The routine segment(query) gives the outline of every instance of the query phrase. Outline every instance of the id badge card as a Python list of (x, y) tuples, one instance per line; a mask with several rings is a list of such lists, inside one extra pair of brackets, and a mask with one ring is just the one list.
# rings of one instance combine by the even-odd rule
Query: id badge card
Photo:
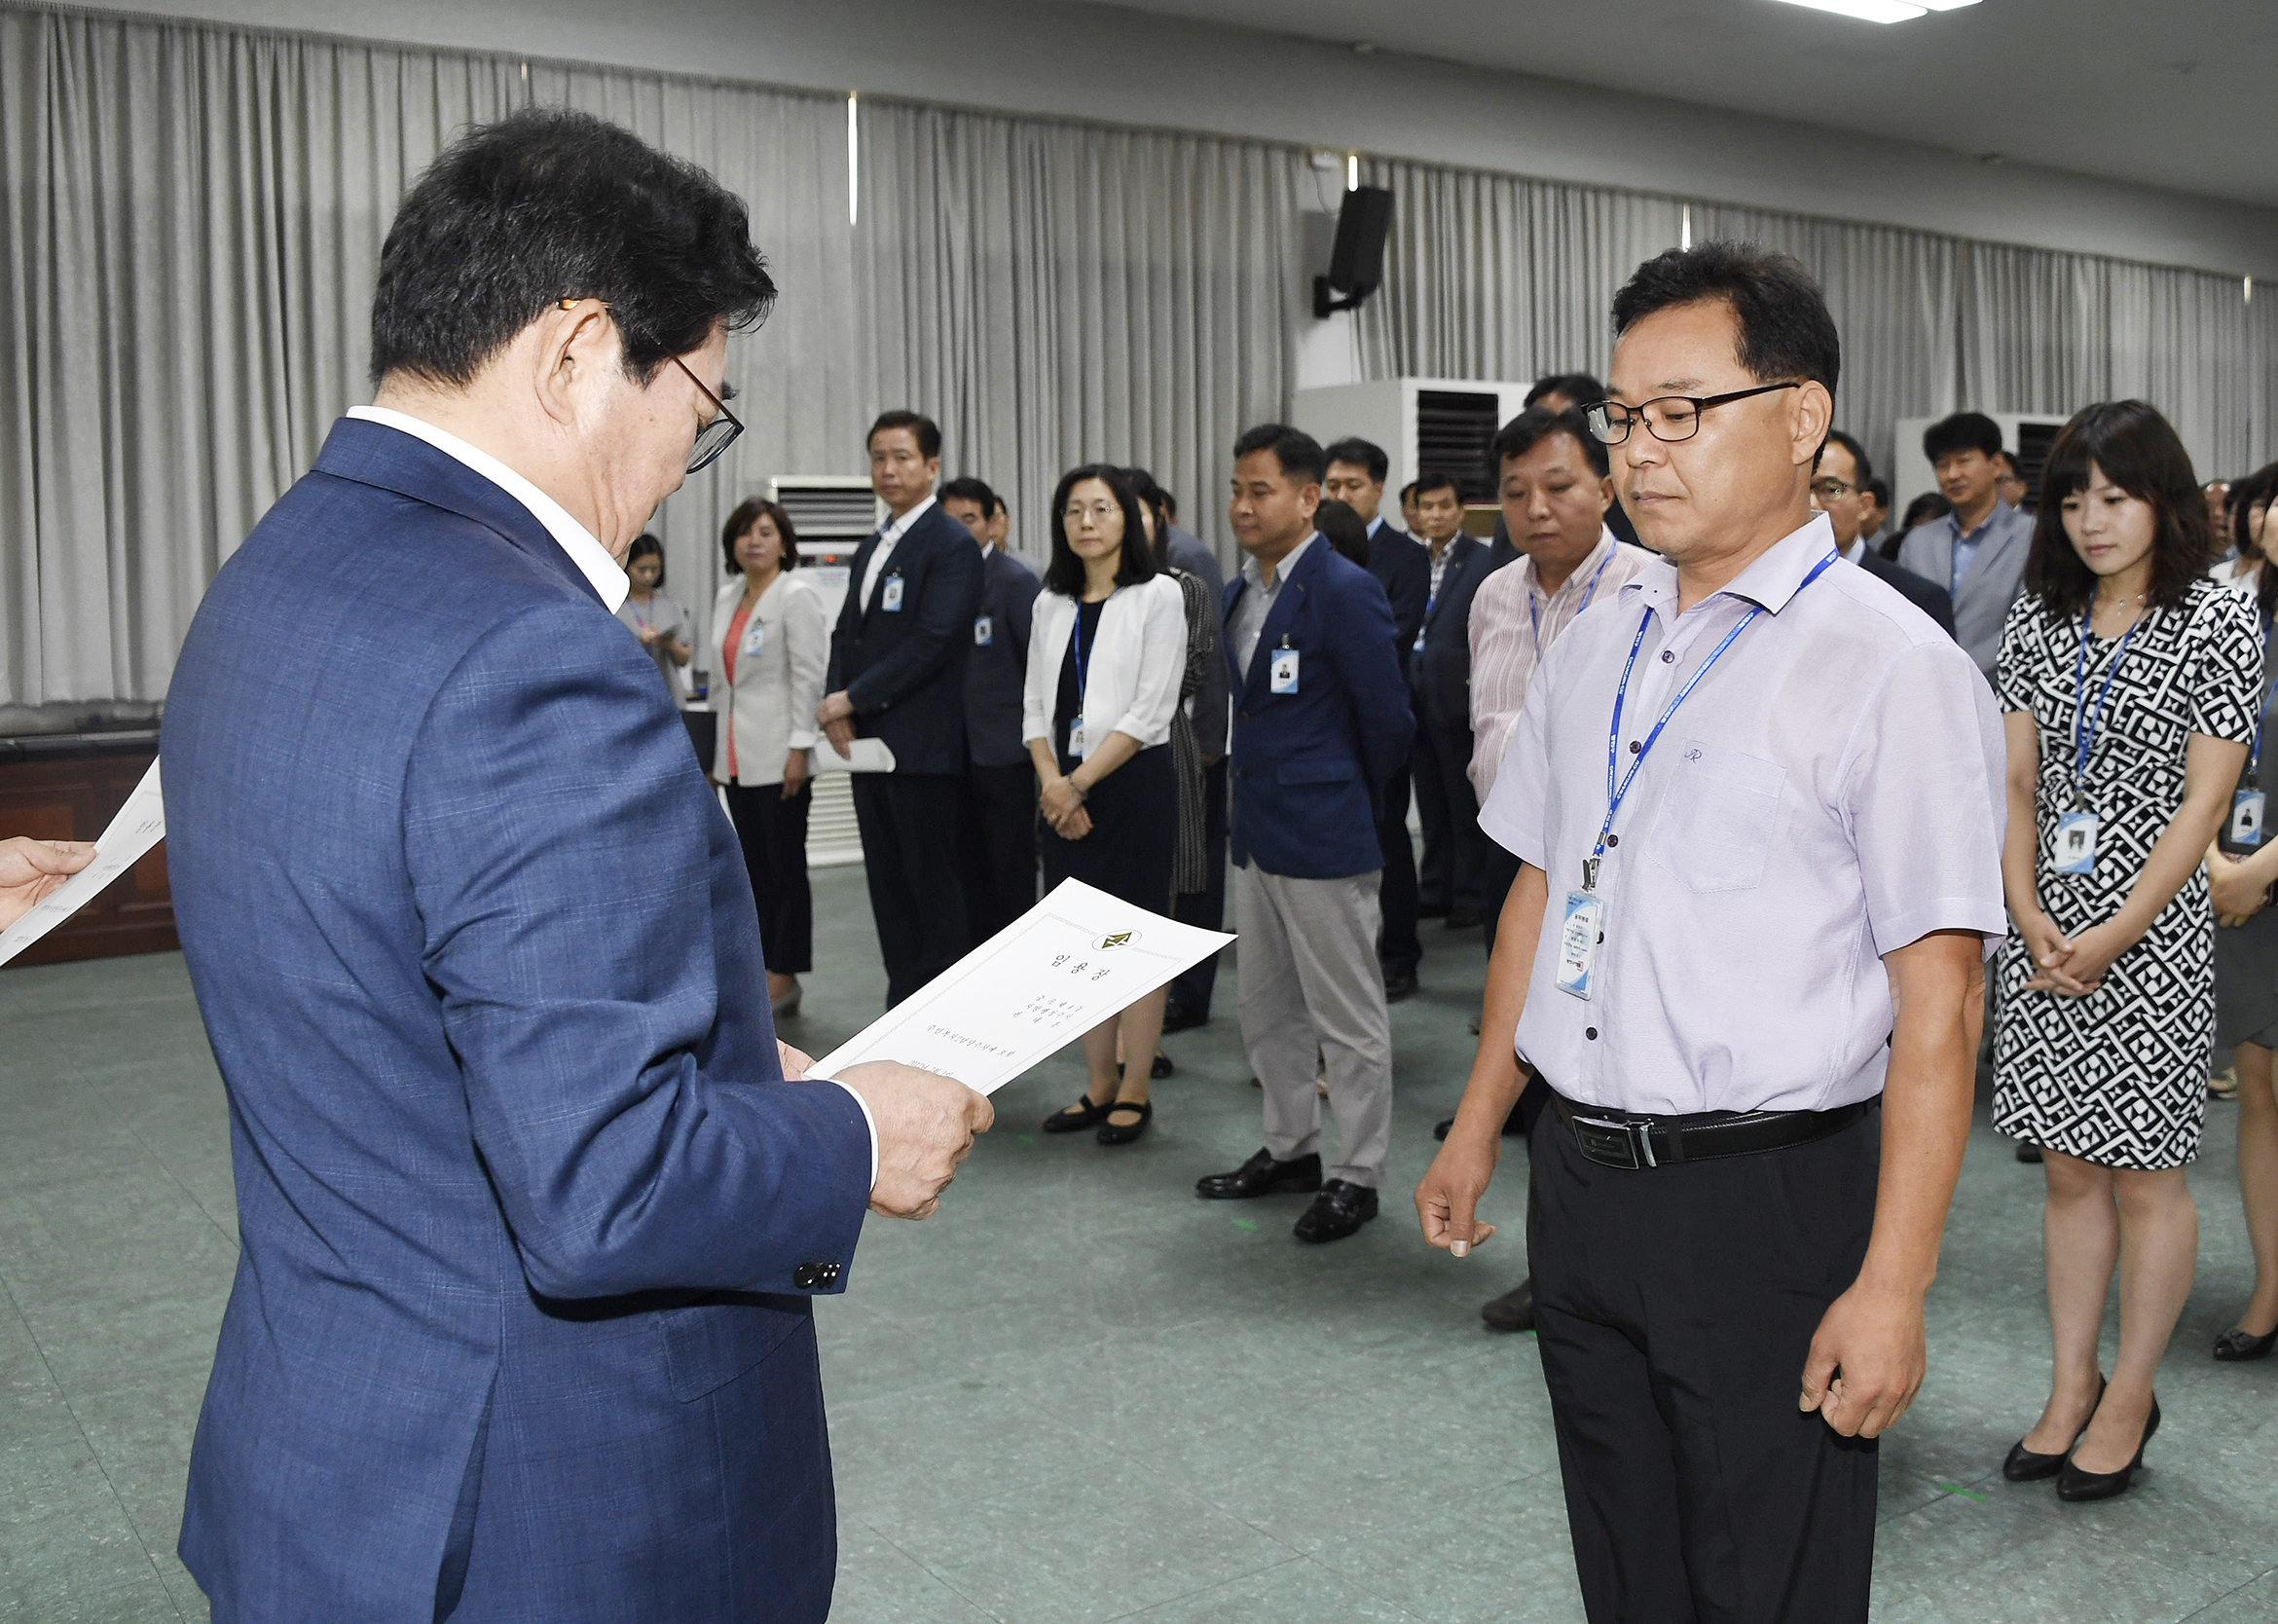
[(899, 611), (902, 603), (904, 583), (902, 576), (899, 573), (889, 575), (883, 582), (880, 601), (881, 611), (892, 612)]
[(1293, 695), (1299, 692), (1300, 681), (1300, 651), (1293, 648), (1283, 648), (1272, 651), (1269, 672), (1269, 692), (1278, 695)]
[(2234, 794), (2229, 830), (2229, 842), (2235, 846), (2256, 847), (2262, 843), (2265, 797), (2260, 791), (2244, 791)]
[(747, 627), (739, 653), (744, 657), (753, 657), (758, 655), (764, 646), (765, 626), (754, 619)]
[(993, 616), (983, 613), (975, 618), (974, 632), (974, 643), (975, 646), (991, 646), (993, 643)]
[(1558, 989), (1584, 1000), (1591, 998), (1595, 965), (1601, 940), (1603, 899), (1592, 892), (1576, 891), (1567, 893), (1559, 940), (1555, 976)]
[(2094, 812), (2080, 811), (2061, 814), (2056, 831), (2054, 871), (2066, 874), (2089, 874), (2095, 867), (2100, 820)]
[(1088, 759), (1086, 723), (1084, 718), (1078, 717), (1070, 722), (1068, 736), (1068, 753), (1079, 759)]

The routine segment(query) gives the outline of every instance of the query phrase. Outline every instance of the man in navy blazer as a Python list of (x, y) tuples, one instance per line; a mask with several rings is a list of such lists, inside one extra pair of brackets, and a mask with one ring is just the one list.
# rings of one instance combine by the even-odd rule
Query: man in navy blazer
[[(1326, 462), (1320, 446), (1301, 430), (1268, 423), (1237, 440), (1230, 523), (1248, 559), (1227, 593), (1227, 647), (1234, 709), (1231, 742), (1231, 842), (1239, 938), (1237, 972), (1244, 1048), (1263, 1088), (1266, 1145), (1237, 1170), (1198, 1180), (1198, 1195), (1217, 1200), (1318, 1192), (1294, 1230), (1300, 1240), (1324, 1242), (1348, 1236), (1376, 1215), (1390, 1137), (1391, 1046), (1385, 992), (1375, 950), (1379, 924), (1378, 801), (1407, 751), (1414, 724), (1394, 649), (1391, 608), (1371, 573), (1336, 554), (1312, 527)], [(1341, 1136), (1341, 1160), (1324, 1172), (1319, 1153), (1320, 1102), (1314, 1086), (1316, 1054), (1324, 1060), (1328, 1098)]]
[(883, 739), (896, 758), (893, 772), (858, 774), (852, 787), (872, 910), (888, 978), (887, 1007), (900, 1003), (964, 955), (972, 943), (958, 842), (958, 804), (967, 766), (963, 679), (983, 591), (984, 569), (971, 535), (945, 514), (933, 494), (939, 475), (940, 433), (932, 420), (911, 411), (889, 411), (874, 422), (867, 442), (873, 489), (889, 510), (889, 521), (858, 549), (832, 641), (826, 696), (817, 713), (828, 746), (846, 755), (856, 736)]
[(354, 410), (215, 577), (180, 652), (163, 727), (169, 871), (181, 942), (230, 1103), (240, 1257), (191, 1457), (179, 1552), (221, 1621), (387, 1620), (503, 1624), (824, 1619), (832, 1588), (835, 1522), (809, 1299), (844, 1289), (864, 1209), (923, 1217), (990, 1112), (978, 1095), (903, 1066), (862, 1066), (822, 1082), (774, 1038), (753, 900), (736, 842), (647, 657), (613, 620), (629, 546), (657, 503), (735, 434), (722, 375), (727, 330), (756, 321), (773, 296), (740, 203), (702, 173), (588, 116), (546, 108), (468, 133), (414, 185), (385, 243), (373, 317), (376, 406)]
[(949, 481), (940, 493), (941, 507), (978, 545), (984, 568), (983, 594), (974, 625), (963, 691), (967, 757), (961, 806), (961, 837), (971, 941), (978, 946), (1036, 904), (1039, 889), (1038, 789), (1035, 770), (1022, 738), (1025, 679), (1034, 602), (1042, 587), (1036, 573), (1005, 549), (1010, 510), (988, 483), (970, 476)]
[(1956, 634), (1952, 598), (1944, 587), (1879, 556), (1864, 532), (1873, 467), (1858, 440), (1842, 430), (1831, 430), (1821, 452), (1812, 488), (1814, 506), (1829, 515), (1835, 542), (1844, 557), (1890, 584), (1934, 620), (1950, 638)]

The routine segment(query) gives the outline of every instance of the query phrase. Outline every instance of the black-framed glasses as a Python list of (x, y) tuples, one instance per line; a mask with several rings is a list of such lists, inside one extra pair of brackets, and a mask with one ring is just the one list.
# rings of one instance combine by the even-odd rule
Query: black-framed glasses
[(1790, 388), (1801, 387), (1801, 380), (1776, 383), (1706, 397), (1668, 396), (1655, 398), (1635, 409), (1607, 399), (1585, 407), (1585, 416), (1592, 433), (1606, 445), (1617, 445), (1626, 441), (1634, 425), (1642, 420), (1653, 437), (1668, 444), (1689, 439), (1698, 432), (1701, 414), (1709, 408)]
[[(744, 426), (727, 408), (722, 397), (714, 393), (676, 354), (673, 361), (715, 408), (714, 416), (701, 424), (692, 446), (685, 472), (692, 475), (716, 461), (744, 430)], [(565, 296), (557, 302), (563, 311), (572, 310), (579, 300)], [(597, 301), (606, 311), (614, 316), (613, 309), (605, 301)]]
[(1833, 501), (1858, 491), (1859, 487), (1845, 482), (1832, 476), (1821, 476), (1813, 481), (1810, 488), (1813, 495), (1822, 500)]

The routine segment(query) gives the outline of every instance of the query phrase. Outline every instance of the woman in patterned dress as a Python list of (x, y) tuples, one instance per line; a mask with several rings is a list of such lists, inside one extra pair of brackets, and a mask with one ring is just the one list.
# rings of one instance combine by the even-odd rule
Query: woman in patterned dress
[[(2011, 1480), (2055, 1477), (2064, 1499), (2105, 1498), (2127, 1489), (2159, 1418), (2151, 1384), (2193, 1278), (2198, 1223), (2183, 1171), (2199, 1150), (2214, 1024), (2213, 922), (2203, 854), (2230, 812), (2261, 685), (2261, 643), (2251, 601), (2206, 577), (2212, 536), (2188, 457), (2171, 426), (2147, 403), (2092, 405), (2072, 419), (2050, 451), (2024, 593), (2007, 617), (1998, 668), (2009, 755), (2009, 815), (2002, 872), (2015, 930), (2002, 948), (1994, 1126), (2042, 1149), (2047, 1189), (2044, 1237), (2054, 1365), (2051, 1394), (2039, 1419), (2003, 1462)], [(2115, 1264), (2120, 1281), (2120, 1348), (2107, 1387), (2097, 1368), (2098, 1336)]]

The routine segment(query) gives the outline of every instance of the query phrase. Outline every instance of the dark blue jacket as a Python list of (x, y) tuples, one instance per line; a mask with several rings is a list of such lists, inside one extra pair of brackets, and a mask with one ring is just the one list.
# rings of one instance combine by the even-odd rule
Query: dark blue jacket
[[(847, 594), (831, 642), (827, 692), (846, 691), (854, 708), (857, 736), (882, 738), (894, 754), (898, 773), (961, 776), (968, 763), (964, 727), (964, 673), (982, 595), (984, 572), (980, 552), (971, 534), (936, 504), (928, 508), (900, 537), (865, 602), (861, 591), (878, 538), (865, 539), (853, 560)], [(888, 580), (897, 575), (904, 582), (900, 609), (883, 609)]]
[[(1383, 788), (1405, 760), (1413, 740), (1413, 717), (1393, 648), (1391, 609), (1377, 580), (1317, 536), (1292, 568), (1265, 620), (1249, 671), (1237, 668), (1230, 634), (1226, 655), (1235, 705), (1230, 759), (1231, 853), (1237, 866), (1255, 860), (1265, 871), (1294, 878), (1335, 878), (1362, 873), (1383, 866), (1375, 818)], [(1300, 651), (1298, 692), (1270, 692), (1271, 655), (1285, 646)], [(1227, 587), (1226, 606), (1229, 624), (1248, 582), (1239, 575)]]
[(1387, 520), (1370, 535), (1368, 570), (1383, 588), (1394, 622), (1399, 667), (1404, 678), (1411, 674), (1414, 644), (1424, 621), (1430, 593), (1429, 552), (1425, 544)]
[[(1223, 663), (1213, 662), (1192, 701), (1193, 727), (1198, 751), (1205, 757), (1223, 757), (1226, 751), (1229, 690)], [(1171, 565), (1198, 577), (1208, 588), (1211, 603), (1223, 603), (1225, 587), (1222, 570), (1212, 550), (1196, 536), (1174, 525), (1168, 531), (1168, 554)]]
[(1929, 616), (1951, 637), (1956, 634), (1952, 598), (1947, 589), (1911, 571), (1881, 557), (1871, 545), (1862, 549), (1858, 563), (1866, 570), (1891, 585)]
[(1453, 538), (1438, 593), (1432, 599), (1423, 631), (1423, 648), (1411, 669), (1412, 696), (1422, 724), (1443, 730), (1470, 730), (1468, 615), (1480, 584), (1497, 568), (1518, 556), (1514, 548), (1499, 558), (1489, 544), (1467, 535)]
[(974, 622), (973, 645), (966, 661), (964, 712), (969, 760), (975, 766), (1006, 766), (1028, 763), (1032, 759), (1022, 740), (1024, 684), (1034, 604), (1042, 583), (1025, 564), (994, 546), (983, 555), (984, 580), (980, 609)]
[(859, 1106), (837, 1086), (782, 1081), (752, 892), (739, 849), (654, 668), (536, 518), (494, 484), (410, 434), (349, 419), (216, 575), (180, 651), (163, 725), (168, 868), (179, 934), (230, 1105), (240, 1256), (192, 1452), (179, 1551), (220, 1618), (406, 1620), (550, 1621), (824, 1617), (833, 1581), (833, 1510), (809, 1296), (843, 1287), (868, 1198), (870, 1142)]

